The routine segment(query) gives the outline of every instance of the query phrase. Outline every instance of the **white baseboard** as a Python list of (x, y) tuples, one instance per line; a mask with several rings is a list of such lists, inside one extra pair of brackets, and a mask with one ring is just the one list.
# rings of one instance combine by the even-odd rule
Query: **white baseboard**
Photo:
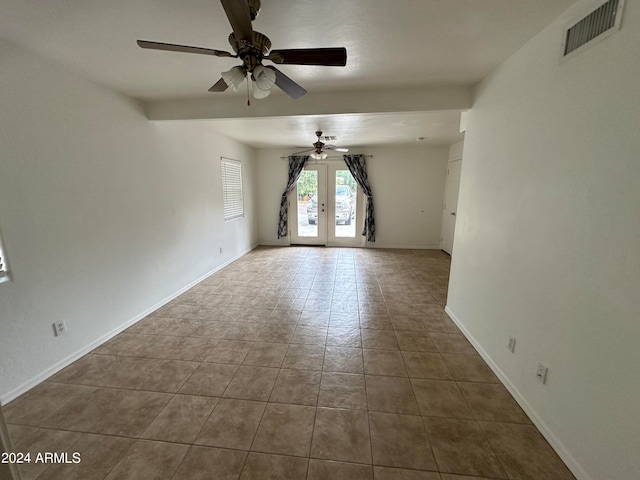
[(428, 246), (420, 245), (414, 246), (410, 245), (390, 244), (380, 244), (376, 242), (367, 242), (366, 247), (369, 248), (392, 249), (401, 249), (424, 250), (440, 250), (440, 246)]
[[(440, 246), (409, 245), (391, 244), (381, 244), (374, 242), (366, 242), (363, 246), (366, 248), (389, 249), (400, 249), (423, 250), (441, 250)], [(280, 241), (260, 241), (260, 246), (276, 246), (285, 247), (290, 246), (290, 242), (284, 243)], [(346, 247), (349, 248), (354, 248), (352, 247)]]
[(283, 247), (290, 246), (290, 241), (289, 243), (288, 237), (285, 241), (271, 240), (265, 241), (261, 241), (260, 240), (259, 245), (264, 246), (278, 246)]
[(245, 255), (257, 247), (259, 245), (256, 244), (236, 255), (195, 280), (119, 326), (82, 348), (25, 382), (16, 388), (8, 392), (0, 397), (0, 405), (5, 405), (36, 386), (50, 377), (75, 361), (101, 345), (166, 304), (236, 260)]
[(452, 320), (457, 326), (504, 385), (541, 433), (578, 480), (592, 480), (592, 479), (542, 419), (506, 375), (470, 333), (449, 306), (445, 306), (445, 311)]

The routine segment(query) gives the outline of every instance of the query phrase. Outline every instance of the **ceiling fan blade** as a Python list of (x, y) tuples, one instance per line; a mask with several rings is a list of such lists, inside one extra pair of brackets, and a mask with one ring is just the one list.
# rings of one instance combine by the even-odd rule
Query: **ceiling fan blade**
[(164, 43), (140, 40), (137, 40), (137, 44), (142, 48), (168, 51), (201, 54), (223, 57), (237, 57), (229, 52), (205, 48), (173, 44)]
[(322, 48), (272, 50), (267, 58), (275, 63), (280, 64), (315, 65), (330, 66), (345, 66), (347, 59), (347, 51), (343, 46), (338, 48)]
[(308, 92), (305, 89), (288, 77), (278, 69), (272, 66), (265, 67), (271, 69), (276, 73), (276, 77), (275, 84), (287, 94), (296, 100)]
[(208, 92), (224, 92), (228, 87), (227, 83), (222, 78), (208, 90), (210, 91)]
[[(316, 149), (312, 148), (310, 149), (308, 149), (297, 152), (292, 155), (297, 155), (313, 151)], [(296, 147), (299, 148), (304, 148), (302, 147)]]
[(349, 150), (350, 149), (337, 147), (333, 145), (325, 145), (325, 148), (329, 150), (333, 150), (337, 152), (340, 152), (345, 153), (349, 151)]
[(250, 43), (253, 43), (253, 31), (251, 23), (251, 14), (247, 0), (221, 0), (224, 9), (236, 38), (238, 41), (243, 40)]

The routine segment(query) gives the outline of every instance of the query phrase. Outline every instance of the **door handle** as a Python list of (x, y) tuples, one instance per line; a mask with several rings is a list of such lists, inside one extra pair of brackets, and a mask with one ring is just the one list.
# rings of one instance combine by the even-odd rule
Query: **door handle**
[(456, 216), (456, 212), (451, 212), (450, 215), (455, 216)]

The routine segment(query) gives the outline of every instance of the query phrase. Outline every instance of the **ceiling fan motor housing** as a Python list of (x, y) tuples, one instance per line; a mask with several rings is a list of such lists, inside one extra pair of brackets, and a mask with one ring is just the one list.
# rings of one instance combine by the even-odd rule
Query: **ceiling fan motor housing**
[(318, 138), (317, 143), (316, 141), (313, 145), (315, 149), (315, 153), (319, 154), (323, 152), (325, 144), (324, 143), (320, 141), (320, 136), (321, 138), (323, 132), (319, 130), (315, 132), (315, 133)]
[(253, 31), (253, 42), (249, 43), (242, 40), (238, 41), (233, 33), (230, 34), (228, 40), (234, 51), (243, 62), (246, 70), (252, 72), (255, 67), (261, 64), (263, 57), (266, 56), (271, 48), (271, 41), (267, 36), (257, 31)]

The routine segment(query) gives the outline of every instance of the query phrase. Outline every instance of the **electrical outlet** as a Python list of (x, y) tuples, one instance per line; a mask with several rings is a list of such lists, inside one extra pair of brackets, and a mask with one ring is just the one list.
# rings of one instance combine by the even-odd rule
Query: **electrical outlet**
[(548, 370), (549, 369), (542, 364), (538, 364), (537, 370), (536, 374), (538, 379), (541, 383), (546, 384), (546, 381)]
[(58, 321), (60, 322), (56, 322), (53, 324), (55, 336), (59, 336), (65, 333), (66, 333), (66, 325), (64, 321)]
[(514, 337), (509, 337), (507, 347), (513, 354), (515, 350), (516, 340)]

